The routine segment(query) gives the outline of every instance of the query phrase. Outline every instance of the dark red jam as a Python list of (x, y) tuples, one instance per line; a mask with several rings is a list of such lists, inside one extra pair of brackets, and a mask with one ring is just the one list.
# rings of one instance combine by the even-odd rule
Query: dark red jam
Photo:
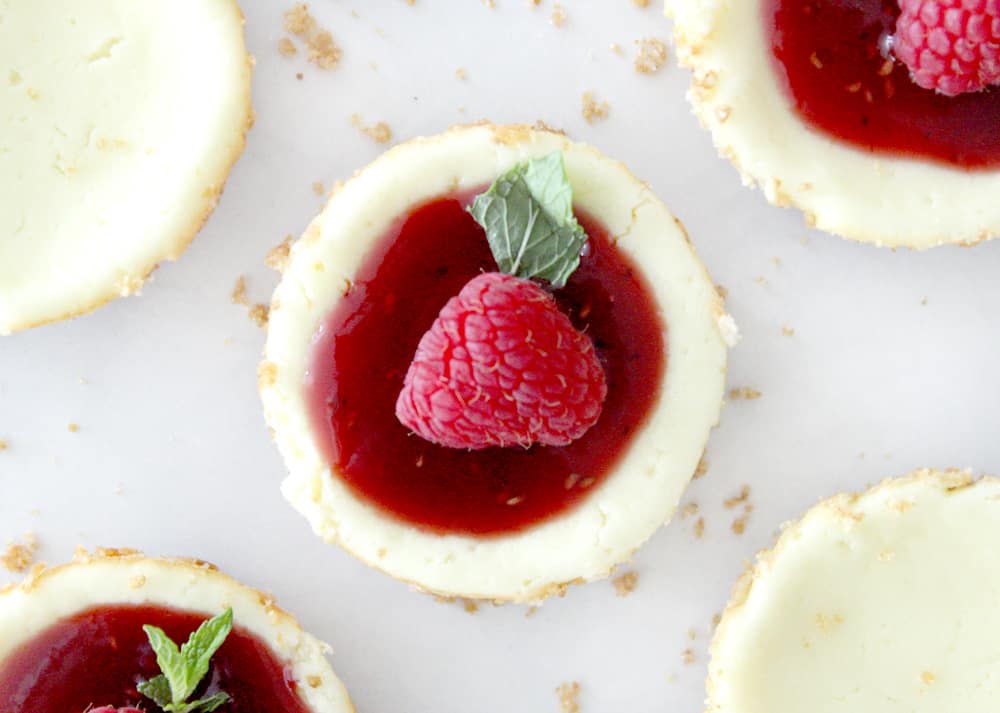
[[(179, 645), (206, 619), (203, 615), (150, 606), (110, 605), (91, 609), (56, 623), (23, 645), (0, 665), (0, 712), (5, 713), (82, 713), (90, 708), (107, 705), (119, 707), (136, 706), (149, 713), (161, 710), (137, 691), (137, 684), (160, 674), (155, 657), (142, 626), (148, 623), (160, 627)], [(212, 658), (210, 671), (190, 701), (221, 690), (231, 695), (231, 701), (218, 709), (219, 713), (307, 713), (308, 709), (300, 699), (286, 669), (265, 644), (248, 632), (235, 628)]]
[(884, 56), (884, 39), (893, 33), (899, 12), (898, 0), (763, 0), (764, 20), (780, 80), (784, 83), (795, 108), (806, 122), (834, 137), (875, 153), (926, 159), (968, 169), (1000, 168), (1000, 91), (996, 88), (950, 98), (920, 87), (910, 80), (907, 66)]
[(479, 272), (497, 270), (483, 230), (465, 209), (473, 194), (447, 196), (416, 208), (390, 229), (366, 258), (345, 299), (339, 303), (317, 336), (305, 387), (316, 437), (338, 474), (357, 495), (399, 519), (433, 532), (496, 535), (518, 531), (569, 510), (606, 478), (656, 402), (665, 362), (664, 327), (638, 268), (615, 248), (604, 227), (585, 214), (577, 215), (590, 237), (589, 251), (565, 288), (554, 293), (560, 306), (576, 326), (592, 337), (610, 389), (599, 421), (583, 437), (566, 447), (494, 448), (471, 452), (438, 446), (411, 434), (395, 417), (394, 406), (419, 341), (446, 302)]

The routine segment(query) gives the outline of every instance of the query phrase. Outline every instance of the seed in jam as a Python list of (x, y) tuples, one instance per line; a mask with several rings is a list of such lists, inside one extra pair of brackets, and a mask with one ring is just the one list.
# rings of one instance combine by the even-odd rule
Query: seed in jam
[(897, 0), (763, 0), (765, 30), (773, 55), (776, 72), (796, 111), (809, 125), (833, 137), (873, 153), (927, 160), (966, 169), (995, 169), (1000, 167), (1000, 88), (950, 97), (917, 86), (910, 78), (907, 67), (890, 56), (891, 38), (900, 11)]
[(478, 273), (497, 270), (483, 230), (466, 210), (475, 193), (449, 195), (416, 207), (390, 229), (365, 259), (348, 294), (337, 305), (316, 337), (305, 385), (315, 438), (337, 475), (356, 495), (397, 519), (433, 532), (487, 535), (514, 533), (570, 510), (606, 479), (651, 411), (659, 393), (666, 357), (664, 327), (640, 271), (614, 244), (603, 225), (584, 213), (576, 215), (589, 236), (588, 249), (567, 285), (553, 294), (573, 324), (592, 339), (607, 378), (608, 394), (600, 419), (584, 436), (569, 445), (466, 451), (437, 446), (411, 434), (395, 417), (395, 403), (418, 343), (447, 301)]

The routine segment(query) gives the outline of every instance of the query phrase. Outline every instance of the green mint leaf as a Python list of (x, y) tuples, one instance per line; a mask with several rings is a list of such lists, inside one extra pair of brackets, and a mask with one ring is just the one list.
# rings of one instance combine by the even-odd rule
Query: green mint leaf
[(223, 692), (219, 692), (191, 704), (190, 703), (186, 713), (210, 713), (226, 703), (230, 700), (229, 695)]
[[(233, 617), (232, 609), (228, 608), (225, 612), (202, 623), (196, 631), (191, 634), (188, 640), (180, 649), (180, 655), (184, 662), (186, 677), (184, 683), (187, 688), (180, 696), (180, 700), (185, 700), (193, 693), (198, 684), (208, 672), (211, 658), (226, 639), (232, 629)], [(173, 694), (178, 695), (176, 687)]]
[(175, 704), (184, 700), (190, 692), (179, 696), (185, 676), (185, 666), (177, 646), (160, 628), (146, 624), (143, 628), (156, 655), (157, 663), (170, 689), (169, 701)]
[(500, 271), (526, 279), (536, 278), (546, 280), (556, 288), (562, 287), (579, 264), (581, 251), (588, 237), (572, 213), (572, 190), (565, 172), (562, 155), (557, 152), (544, 157), (518, 165), (496, 180), (487, 192), (476, 197), (470, 212), (485, 230), (491, 249)]
[(151, 699), (159, 708), (164, 708), (172, 703), (170, 686), (166, 677), (162, 674), (147, 681), (140, 682), (138, 686), (138, 691), (146, 697)]
[(225, 640), (232, 629), (233, 615), (231, 607), (221, 614), (204, 622), (190, 636), (187, 642), (179, 648), (159, 627), (147, 625), (143, 627), (157, 658), (162, 675), (140, 684), (139, 691), (151, 699), (165, 711), (176, 713), (188, 713), (192, 711), (213, 711), (228, 700), (228, 695), (220, 693), (192, 704), (185, 703), (208, 672), (211, 658)]

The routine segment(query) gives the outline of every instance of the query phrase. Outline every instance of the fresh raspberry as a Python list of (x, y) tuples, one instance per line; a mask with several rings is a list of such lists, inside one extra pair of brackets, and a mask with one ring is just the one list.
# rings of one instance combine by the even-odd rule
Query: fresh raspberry
[(949, 96), (978, 91), (988, 86), (1000, 84), (1000, 0), (898, 0), (902, 13), (897, 21), (894, 48), (896, 56), (909, 67), (913, 80), (920, 86)]
[(598, 420), (607, 391), (606, 379), (590, 339), (574, 328), (567, 316), (560, 312), (553, 298), (534, 282), (499, 273), (484, 273), (469, 281), (458, 294), (447, 303), (420, 342), (396, 404), (396, 418), (426, 440), (453, 448), (481, 449), (493, 446), (566, 445), (583, 435)]

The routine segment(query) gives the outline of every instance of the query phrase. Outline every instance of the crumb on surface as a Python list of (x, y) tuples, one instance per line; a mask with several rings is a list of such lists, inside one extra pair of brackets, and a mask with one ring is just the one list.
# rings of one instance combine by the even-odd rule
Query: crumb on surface
[(749, 485), (743, 485), (738, 495), (728, 498), (724, 502), (724, 507), (727, 509), (732, 509), (749, 501), (750, 493), (750, 489)]
[(458, 67), (455, 72), (455, 77), (459, 80), (463, 81), (467, 80), (467, 73), (464, 67)]
[(795, 335), (795, 329), (786, 324), (782, 326), (782, 335), (787, 337), (791, 337)]
[(722, 617), (720, 613), (715, 613), (712, 618), (712, 630), (716, 629), (721, 621)]
[(702, 455), (696, 467), (692, 480), (696, 480), (705, 476), (708, 472), (709, 462), (705, 455)]
[(249, 305), (249, 301), (246, 294), (246, 282), (245, 277), (241, 275), (237, 279), (231, 292), (230, 298), (233, 304), (242, 305)]
[(634, 64), (635, 72), (642, 74), (653, 74), (659, 71), (667, 62), (668, 54), (666, 43), (658, 38), (650, 37), (637, 40), (638, 52)]
[(283, 271), (287, 265), (290, 255), (291, 246), (294, 240), (293, 235), (287, 235), (282, 242), (272, 248), (265, 257), (264, 261), (267, 266), (279, 272)]
[(927, 685), (930, 685), (934, 683), (936, 679), (935, 675), (931, 672), (927, 671), (923, 671), (920, 676), (922, 682)]
[(370, 126), (365, 126), (359, 114), (353, 114), (351, 117), (351, 125), (357, 128), (364, 134), (370, 137), (378, 144), (384, 144), (389, 143), (392, 139), (392, 131), (388, 124), (384, 122), (379, 122)]
[(606, 119), (610, 111), (610, 105), (605, 101), (599, 101), (596, 97), (593, 92), (588, 91), (583, 93), (582, 98), (582, 115), (588, 124), (593, 124), (597, 121)]
[(530, 618), (534, 616), (537, 612), (539, 608), (536, 604), (531, 606), (529, 606), (525, 613), (525, 618)]
[(628, 571), (613, 579), (612, 583), (615, 589), (617, 597), (626, 597), (637, 589), (639, 578), (639, 573), (635, 571)]
[(285, 24), (285, 29), (293, 35), (304, 36), (316, 29), (317, 23), (310, 13), (309, 8), (307, 3), (297, 3), (294, 7), (284, 13)]
[(683, 521), (688, 518), (698, 514), (700, 509), (699, 505), (694, 502), (690, 502), (683, 506), (680, 512), (680, 516)]
[(550, 19), (551, 24), (557, 28), (562, 26), (565, 22), (567, 16), (565, 10), (560, 3), (555, 3)]
[(8, 441), (4, 439), (0, 439), (0, 452), (8, 450), (10, 446)]
[(291, 57), (296, 55), (298, 51), (293, 41), (288, 37), (282, 37), (278, 43), (278, 50), (281, 55), (285, 57)]
[(251, 306), (248, 311), (248, 315), (251, 320), (255, 322), (257, 326), (263, 328), (267, 326), (269, 319), (269, 306), (259, 303)]
[(479, 604), (475, 600), (469, 599), (463, 599), (463, 609), (466, 613), (470, 614), (474, 614), (479, 611)]
[(577, 681), (562, 684), (556, 689), (561, 713), (579, 713), (580, 708), (578, 698), (579, 700), (580, 685)]
[(611, 52), (619, 56), (622, 56), (622, 49), (619, 43), (614, 42), (610, 44), (609, 48)]
[(639, 8), (645, 8), (649, 6), (650, 0), (632, 0), (633, 5)]
[(705, 521), (704, 517), (699, 517), (694, 526), (693, 530), (694, 534), (697, 539), (701, 539), (704, 535), (705, 529)]
[(67, 428), (69, 432), (74, 433), (78, 433), (80, 430), (80, 425), (74, 422), (68, 424)]
[(23, 542), (12, 541), (8, 543), (6, 549), (0, 556), (0, 565), (8, 572), (21, 574), (28, 570), (34, 562), (34, 557), (38, 547), (37, 538), (31, 533), (27, 533), (21, 538)]
[(325, 188), (323, 182), (317, 181), (312, 183), (312, 189), (315, 195), (319, 196), (323, 196), (325, 192)]
[(750, 387), (745, 386), (731, 389), (730, 388), (729, 395), (730, 400), (755, 400), (760, 398), (762, 394), (759, 390), (754, 389)]
[(716, 285), (716, 290), (719, 295), (721, 299), (726, 300), (729, 294), (728, 289), (722, 285)]
[(731, 529), (733, 533), (739, 536), (744, 534), (749, 516), (747, 513), (736, 518), (731, 524)]
[(686, 648), (682, 653), (682, 660), (685, 665), (690, 665), (694, 663), (696, 659), (695, 652), (690, 648)]
[[(337, 66), (342, 56), (342, 50), (334, 41), (331, 33), (327, 30), (320, 28), (316, 20), (310, 13), (308, 3), (298, 3), (284, 14), (285, 22), (285, 28), (290, 34), (303, 38), (306, 46), (308, 61), (325, 70), (332, 70)], [(287, 45), (283, 42), (279, 42), (279, 50), (284, 56), (289, 56), (295, 52), (288, 53), (288, 47), (295, 51), (294, 46), (289, 39)]]
[(308, 51), (308, 60), (321, 69), (332, 70), (337, 66), (342, 56), (342, 50), (334, 41), (330, 31), (322, 30), (309, 37), (306, 42)]

